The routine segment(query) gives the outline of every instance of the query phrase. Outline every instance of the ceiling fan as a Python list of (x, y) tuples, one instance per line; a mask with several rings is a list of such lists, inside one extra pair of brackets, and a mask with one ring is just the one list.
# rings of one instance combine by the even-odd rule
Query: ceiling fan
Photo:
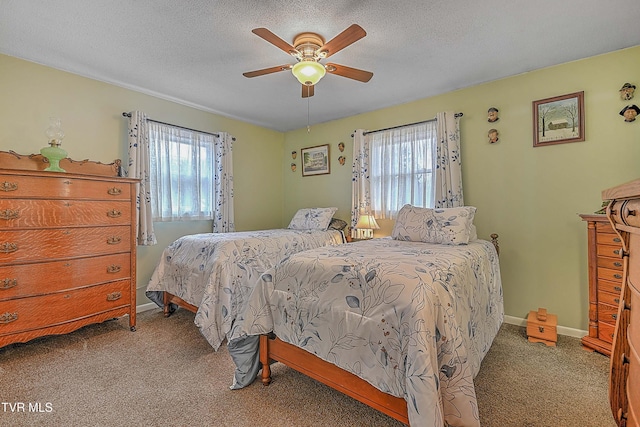
[(374, 73), (333, 63), (321, 64), (320, 61), (327, 58), (366, 36), (366, 32), (358, 24), (353, 24), (326, 43), (323, 37), (315, 33), (307, 32), (299, 34), (295, 37), (292, 45), (282, 39), (266, 28), (255, 28), (252, 32), (295, 58), (298, 62), (294, 64), (287, 64), (243, 73), (244, 76), (250, 78), (287, 70), (291, 70), (294, 75), (302, 85), (302, 98), (314, 96), (314, 85), (327, 73), (333, 74), (363, 82), (368, 82), (372, 77)]

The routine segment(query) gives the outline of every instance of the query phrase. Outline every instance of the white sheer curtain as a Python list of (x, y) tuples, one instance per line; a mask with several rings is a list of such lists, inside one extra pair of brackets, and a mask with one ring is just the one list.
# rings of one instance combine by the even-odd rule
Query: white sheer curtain
[(194, 220), (205, 220), (213, 218), (212, 202), (214, 197), (214, 186), (213, 182), (214, 170), (214, 136), (210, 134), (198, 133), (177, 127), (155, 122), (150, 122), (149, 127), (151, 143), (151, 167), (152, 209), (155, 221)]
[(370, 149), (370, 183), (372, 214), (377, 218), (385, 218), (394, 219), (397, 213), (403, 205), (408, 204), (424, 207), (430, 207), (434, 205), (435, 184), (433, 177), (437, 137), (435, 120), (414, 125), (373, 133), (366, 135)]
[(129, 158), (127, 175), (132, 178), (136, 178), (140, 180), (138, 187), (137, 202), (138, 216), (136, 220), (137, 236), (137, 245), (155, 245), (157, 242), (153, 226), (151, 203), (150, 184), (149, 134), (147, 117), (143, 112), (133, 111), (130, 115), (128, 127), (128, 156)]
[[(462, 187), (459, 118), (452, 112), (437, 113), (436, 120), (427, 122), (422, 126), (408, 126), (388, 131), (365, 134), (365, 130), (359, 129), (354, 132), (353, 152), (351, 225), (353, 229), (361, 213), (372, 213), (377, 218), (394, 218), (401, 206), (406, 203), (416, 204), (427, 207), (454, 207), (464, 205)], [(378, 171), (386, 169), (387, 178), (375, 178)], [(402, 156), (415, 157), (416, 161), (406, 162)], [(418, 148), (417, 140), (422, 140), (424, 148)], [(380, 182), (373, 185), (376, 179)]]
[(215, 173), (214, 177), (215, 189), (215, 197), (216, 203), (214, 207), (213, 232), (231, 232), (235, 231), (234, 217), (233, 182), (232, 146), (234, 139), (231, 135), (221, 132), (215, 143)]
[(453, 112), (443, 112), (437, 114), (437, 132), (438, 138), (436, 162), (435, 197), (435, 202), (434, 207), (440, 207), (442, 208), (464, 206), (460, 146), (460, 128), (459, 124), (460, 118)]
[(213, 220), (213, 232), (234, 231), (232, 150), (233, 137), (225, 133), (215, 135), (191, 130), (156, 122), (150, 122), (149, 127), (151, 142), (151, 159), (152, 207), (155, 221), (194, 220)]

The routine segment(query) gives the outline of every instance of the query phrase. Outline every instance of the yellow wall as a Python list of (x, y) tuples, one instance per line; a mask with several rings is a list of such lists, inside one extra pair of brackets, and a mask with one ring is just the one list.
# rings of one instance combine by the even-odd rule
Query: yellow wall
[[(524, 74), (377, 111), (313, 126), (309, 134), (306, 128), (286, 133), (283, 166), (285, 195), (282, 221), (287, 221), (298, 208), (308, 206), (335, 206), (339, 208), (336, 216), (348, 220), (350, 215), (352, 143), (351, 134), (357, 128), (376, 129), (433, 118), (437, 112), (450, 110), (464, 113), (461, 123), (463, 171), (466, 204), (477, 206), (476, 222), (480, 238), (487, 238), (492, 233), (500, 234), (502, 274), (506, 315), (524, 319), (529, 310), (545, 307), (558, 315), (560, 325), (586, 331), (588, 327), (588, 288), (586, 226), (577, 213), (592, 213), (601, 206), (601, 190), (640, 177), (640, 120), (627, 124), (618, 113), (627, 103), (620, 100), (618, 91), (625, 82), (640, 83), (640, 46)], [(585, 92), (586, 141), (532, 148), (532, 101), (579, 91)], [(329, 143), (331, 150), (331, 175), (302, 178), (299, 167), (296, 173), (290, 172), (291, 150)], [(339, 166), (337, 144), (342, 141), (346, 143), (347, 165)], [(500, 141), (494, 145), (488, 143), (487, 132), (493, 126), (500, 131)], [(500, 120), (493, 124), (487, 123), (487, 108), (498, 107)], [(378, 235), (389, 235), (392, 224), (384, 223)], [(640, 94), (632, 102), (640, 105)]]
[[(226, 131), (237, 138), (233, 146), (234, 163), (235, 221), (237, 230), (245, 230), (281, 227), (283, 199), (282, 177), (277, 168), (282, 159), (283, 133), (277, 132), (112, 85), (0, 54), (0, 151), (12, 150), (21, 154), (37, 153), (47, 142), (44, 132), (51, 116), (60, 117), (65, 135), (63, 146), (70, 158), (78, 160), (87, 159), (109, 163), (117, 158), (126, 159), (127, 121), (122, 112), (134, 110), (144, 111), (153, 119), (208, 132)], [(180, 235), (211, 231), (211, 221), (156, 223), (159, 244), (151, 247), (138, 247), (138, 305), (148, 302), (143, 292), (164, 247)]]

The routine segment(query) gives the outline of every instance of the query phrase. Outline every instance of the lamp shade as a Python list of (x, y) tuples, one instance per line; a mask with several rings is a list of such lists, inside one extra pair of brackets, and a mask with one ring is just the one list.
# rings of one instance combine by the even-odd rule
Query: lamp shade
[(357, 223), (355, 227), (357, 229), (378, 229), (380, 228), (377, 223), (373, 215), (368, 214), (364, 214), (359, 216)]
[(315, 85), (326, 73), (324, 66), (317, 62), (313, 61), (306, 60), (296, 63), (292, 68), (292, 72), (299, 82), (304, 85), (309, 86)]

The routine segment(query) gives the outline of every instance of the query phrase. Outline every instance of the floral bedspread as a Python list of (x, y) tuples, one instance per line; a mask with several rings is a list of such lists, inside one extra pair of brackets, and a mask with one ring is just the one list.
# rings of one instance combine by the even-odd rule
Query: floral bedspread
[(165, 249), (146, 289), (146, 295), (153, 301), (162, 307), (162, 297), (159, 291), (166, 291), (199, 308), (194, 321), (208, 342), (217, 350), (223, 341), (244, 302), (261, 274), (273, 265), (297, 252), (327, 245), (335, 245), (343, 243), (344, 237), (340, 231), (333, 230), (321, 231), (275, 229), (245, 232), (223, 233), (209, 233), (183, 236), (175, 241)]
[(494, 247), (490, 242), (479, 240), (459, 246), (400, 241), (386, 238), (312, 250), (296, 254), (265, 272), (253, 291), (230, 334), (233, 344), (254, 338), (246, 336), (273, 332), (282, 340), (300, 347), (364, 379), (382, 391), (406, 399), (411, 426), (478, 426), (479, 418), (473, 380), (503, 321), (503, 299), (498, 257)]

